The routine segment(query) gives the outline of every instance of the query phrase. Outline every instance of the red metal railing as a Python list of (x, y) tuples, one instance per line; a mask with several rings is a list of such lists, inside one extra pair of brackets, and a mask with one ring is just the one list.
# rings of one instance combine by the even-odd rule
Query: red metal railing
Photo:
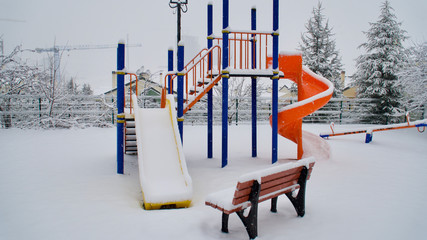
[[(129, 104), (130, 114), (132, 114), (133, 105), (132, 101), (132, 89), (133, 89), (132, 85), (134, 82), (135, 86), (135, 94), (138, 95), (138, 78), (136, 74), (132, 73), (127, 73), (127, 72), (123, 74), (125, 75), (129, 75), (130, 79), (129, 80), (129, 96), (130, 100)], [(125, 91), (124, 101), (123, 101), (125, 109), (126, 107), (126, 93)], [(134, 76), (135, 80), (133, 81), (132, 79)]]
[[(203, 54), (209, 50), (207, 48), (203, 48), (190, 62), (184, 66), (184, 71), (187, 71), (189, 67), (191, 67), (198, 59), (205, 55)], [(165, 83), (164, 87), (167, 88), (168, 86), (167, 84), (166, 86), (167, 80), (167, 78), (171, 78), (168, 80), (172, 83), (174, 79), (175, 79), (177, 75), (174, 73), (172, 74), (167, 74), (165, 77)], [(168, 89), (168, 93), (172, 93), (174, 91), (169, 92), (170, 90), (169, 91)], [(173, 89), (173, 86), (172, 87)]]
[[(245, 32), (230, 32), (229, 39), (229, 67), (233, 69), (268, 69), (267, 58), (269, 49), (269, 45), (272, 45), (272, 34), (267, 32), (259, 32), (253, 31)], [(215, 44), (220, 45), (222, 44), (222, 38), (215, 38), (214, 40)], [(256, 65), (252, 66), (253, 63), (252, 58), (256, 55)], [(252, 45), (255, 40), (256, 45)]]
[[(184, 99), (186, 106), (192, 105), (199, 100), (203, 97), (206, 88), (211, 84), (213, 79), (221, 75), (221, 62), (222, 58), (221, 53), (221, 47), (215, 44), (211, 49), (207, 50), (203, 50), (188, 64), (187, 64), (182, 73), (184, 74)], [(172, 81), (170, 83), (175, 79), (176, 75), (175, 73), (170, 73), (165, 76), (164, 84), (164, 88), (168, 86), (168, 81)], [(190, 109), (186, 107), (186, 109), (184, 109), (184, 113)]]

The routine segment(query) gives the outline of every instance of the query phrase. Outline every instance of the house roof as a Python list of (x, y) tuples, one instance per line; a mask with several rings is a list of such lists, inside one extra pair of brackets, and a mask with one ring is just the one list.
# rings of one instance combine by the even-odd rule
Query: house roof
[[(142, 79), (138, 80), (138, 86), (141, 86), (141, 84), (147, 84), (146, 89), (143, 91), (149, 90), (147, 89), (152, 89), (160, 94), (161, 92), (162, 86), (159, 84), (148, 79), (143, 76)], [(117, 92), (117, 87), (105, 92), (104, 91), (104, 95), (112, 94), (113, 93)], [(129, 82), (125, 84), (125, 88), (130, 86), (130, 82)]]

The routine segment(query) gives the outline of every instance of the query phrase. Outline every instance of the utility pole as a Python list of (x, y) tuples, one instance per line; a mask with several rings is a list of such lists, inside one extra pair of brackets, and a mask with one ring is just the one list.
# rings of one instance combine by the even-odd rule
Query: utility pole
[(181, 40), (181, 11), (184, 13), (186, 13), (188, 9), (187, 7), (188, 1), (189, 0), (170, 0), (169, 6), (172, 8), (177, 8), (177, 45)]

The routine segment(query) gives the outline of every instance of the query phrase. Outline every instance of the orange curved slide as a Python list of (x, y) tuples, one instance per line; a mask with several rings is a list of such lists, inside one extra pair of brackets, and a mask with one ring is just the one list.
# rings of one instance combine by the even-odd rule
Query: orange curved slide
[[(306, 67), (302, 67), (302, 57), (300, 53), (296, 54), (279, 54), (279, 70), (284, 73), (284, 77), (281, 78), (290, 79), (298, 85), (298, 102), (286, 106), (279, 110), (278, 115), (278, 134), (296, 143), (298, 147), (297, 159), (301, 159), (303, 155), (302, 134), (302, 119), (306, 116), (314, 112), (324, 106), (330, 99), (333, 93), (333, 84), (328, 80), (314, 73)], [(272, 59), (270, 56), (267, 61), (272, 64)], [(270, 115), (270, 125), (272, 121), (272, 117)]]

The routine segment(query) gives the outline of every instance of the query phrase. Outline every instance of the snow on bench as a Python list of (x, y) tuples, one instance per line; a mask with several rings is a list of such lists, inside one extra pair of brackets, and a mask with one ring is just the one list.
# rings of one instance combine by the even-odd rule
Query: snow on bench
[[(235, 212), (242, 221), (245, 226), (251, 240), (257, 236), (257, 213), (258, 203), (271, 199), (271, 212), (277, 212), (277, 200), (279, 195), (285, 194), (294, 206), (298, 216), (304, 216), (305, 212), (305, 190), (306, 182), (309, 178), (313, 167), (315, 163), (314, 158), (310, 157), (296, 162), (284, 164), (253, 172), (240, 176), (236, 188), (230, 188), (208, 195), (206, 199), (205, 204), (223, 212), (222, 219), (222, 232), (228, 232), (228, 218), (230, 214)], [(244, 209), (251, 207), (248, 215), (244, 214)], [(296, 189), (300, 189), (295, 197)]]

